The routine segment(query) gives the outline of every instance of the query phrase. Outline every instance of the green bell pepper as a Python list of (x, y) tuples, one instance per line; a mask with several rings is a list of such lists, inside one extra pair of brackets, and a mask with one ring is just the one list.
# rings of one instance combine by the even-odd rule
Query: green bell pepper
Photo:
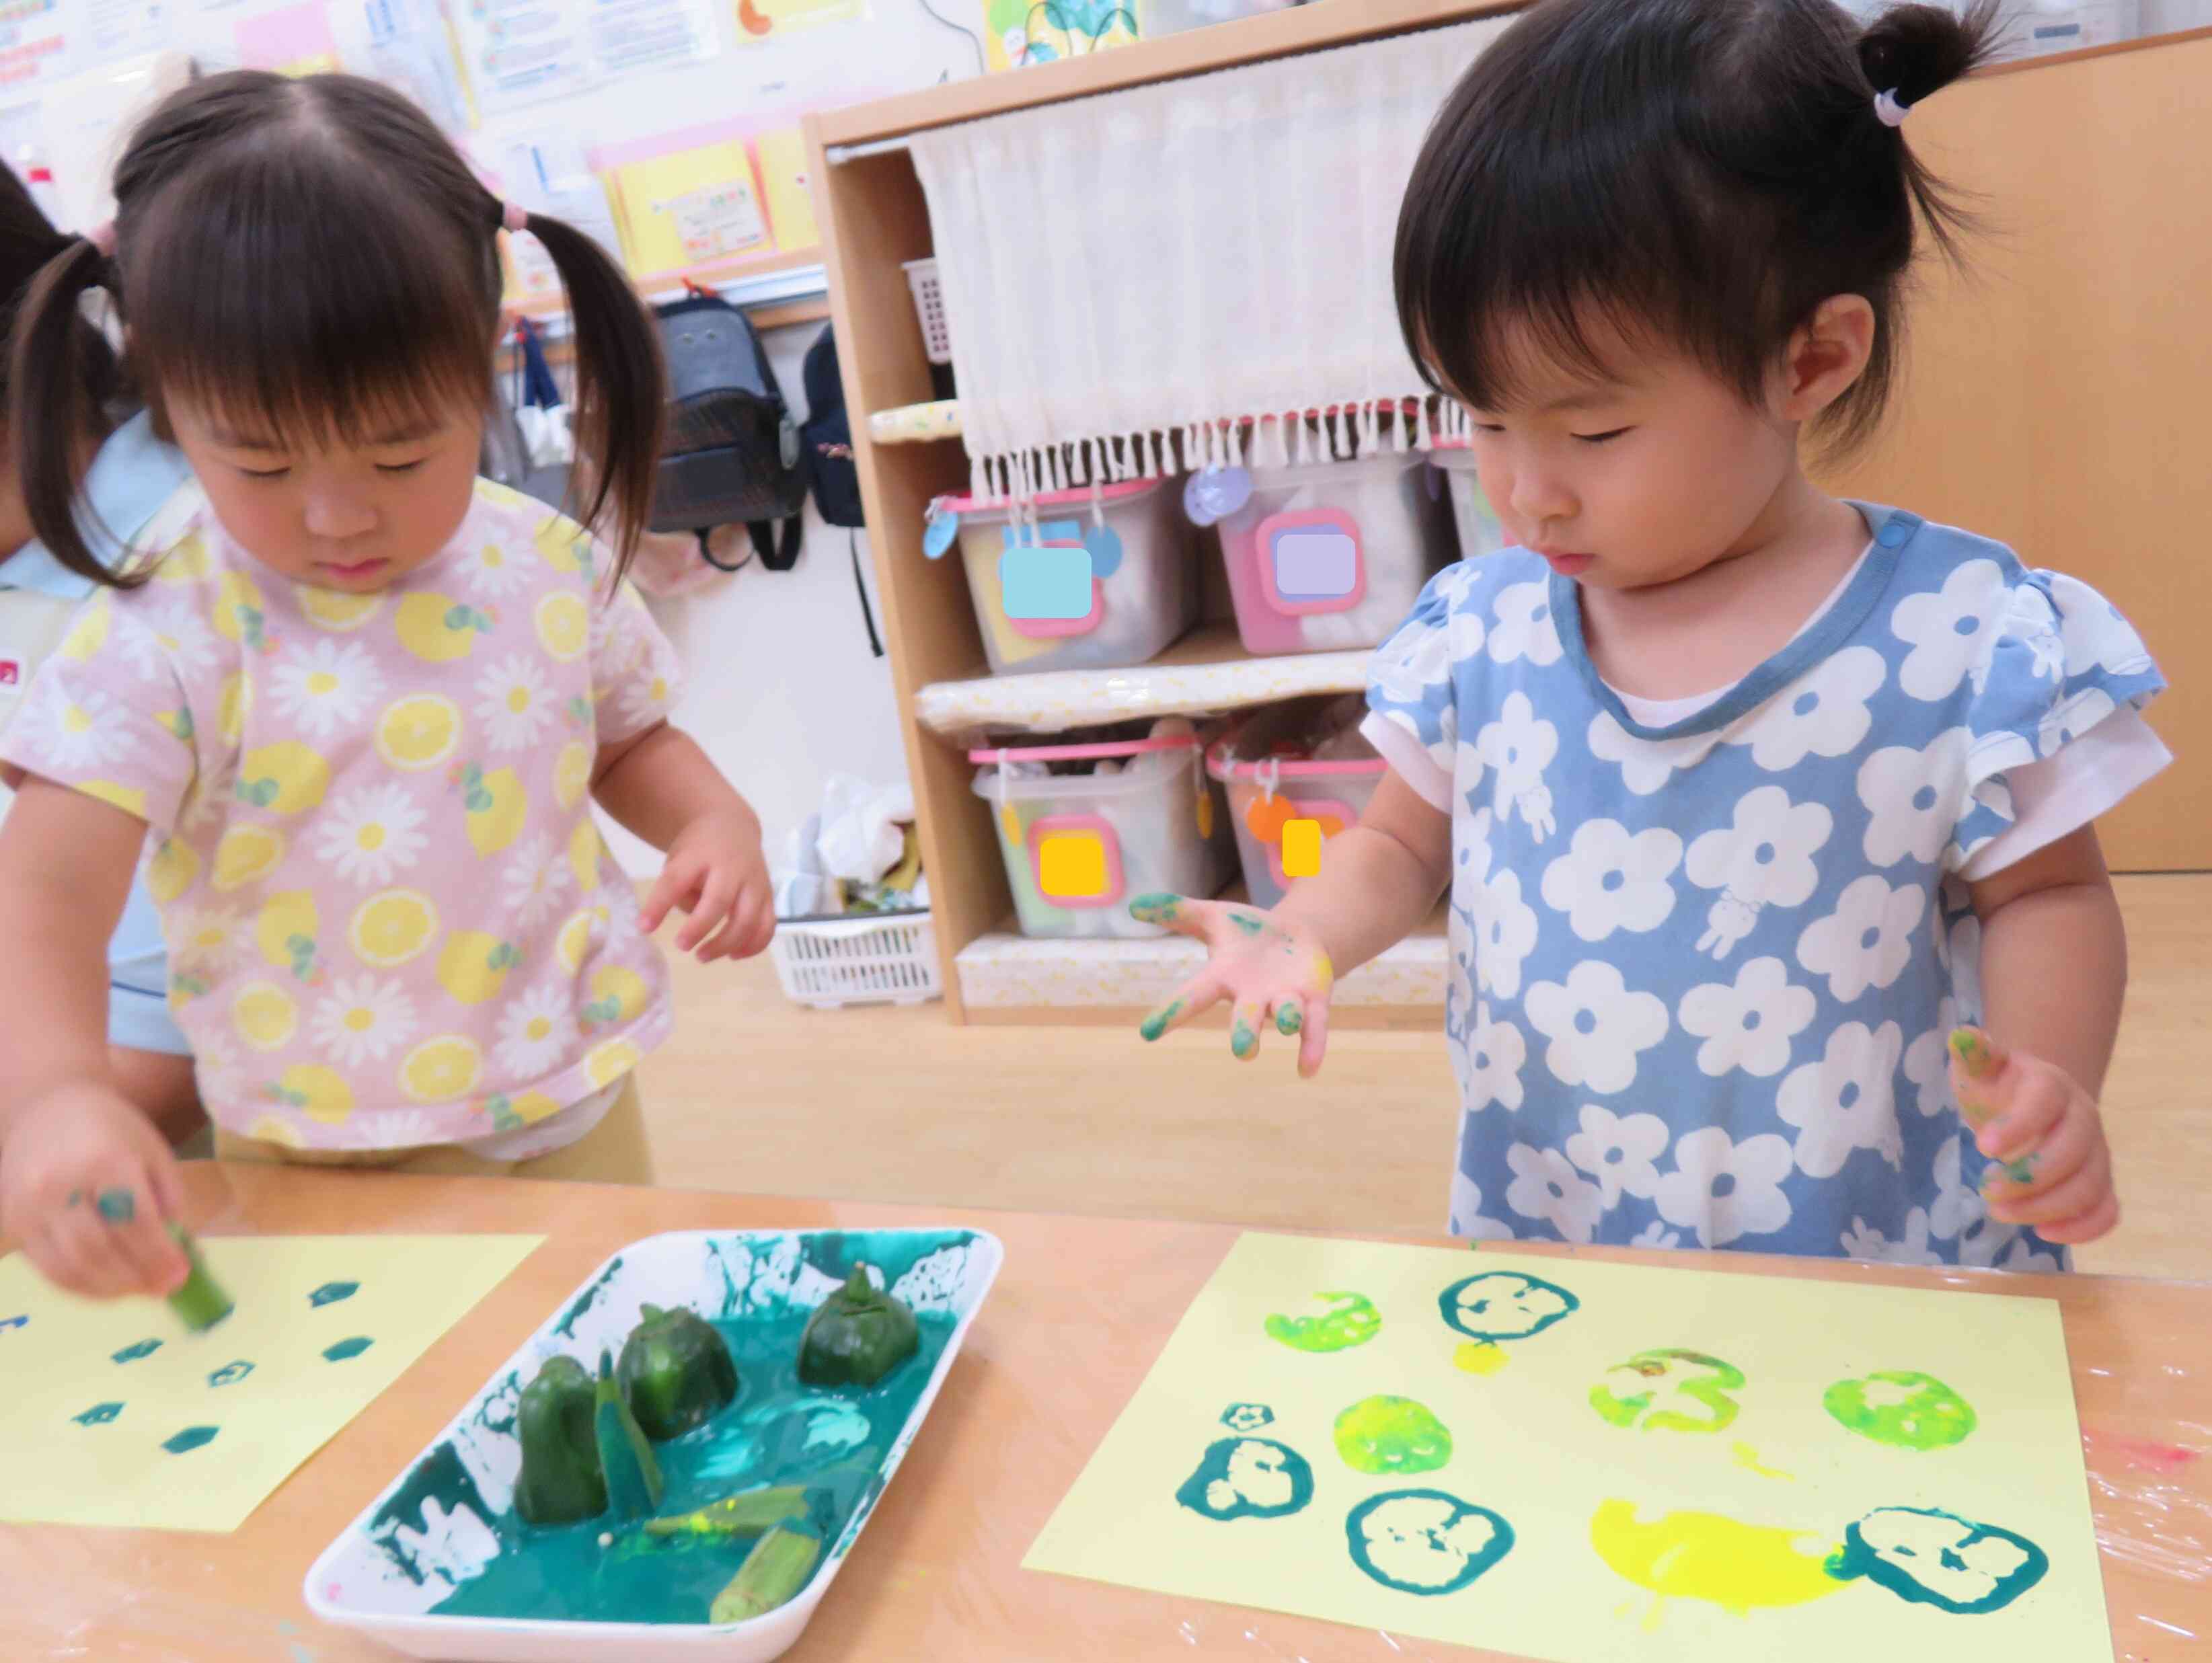
[(594, 1435), (610, 1502), (617, 1518), (626, 1520), (642, 1518), (658, 1510), (663, 1494), (663, 1479), (651, 1447), (614, 1377), (611, 1352), (603, 1349), (595, 1393), (593, 1424)]
[(873, 1386), (919, 1350), (918, 1324), (910, 1308), (872, 1285), (864, 1265), (856, 1265), (846, 1284), (829, 1297), (811, 1317), (802, 1334), (797, 1371), (800, 1381), (816, 1387)]
[(643, 1319), (628, 1338), (621, 1353), (617, 1376), (639, 1425), (652, 1441), (665, 1441), (696, 1429), (731, 1403), (738, 1394), (738, 1374), (726, 1345), (715, 1328), (689, 1309), (665, 1310), (650, 1304), (643, 1306)]
[(559, 1355), (548, 1360), (520, 1395), (517, 1415), (517, 1434), (523, 1461), (514, 1495), (516, 1512), (532, 1525), (563, 1525), (597, 1516), (606, 1508), (607, 1493), (594, 1431), (595, 1389), (591, 1377), (572, 1357)]

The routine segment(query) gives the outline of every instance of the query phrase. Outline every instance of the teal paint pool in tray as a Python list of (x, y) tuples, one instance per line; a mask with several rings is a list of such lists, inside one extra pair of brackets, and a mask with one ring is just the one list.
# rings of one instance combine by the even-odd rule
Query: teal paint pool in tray
[[(798, 1639), (921, 1424), (1000, 1265), (1001, 1244), (982, 1231), (945, 1229), (673, 1234), (631, 1243), (556, 1306), (538, 1333), (499, 1370), (439, 1438), (371, 1503), (309, 1570), (304, 1593), (314, 1614), (417, 1657), (520, 1663), (618, 1656), (629, 1663), (705, 1656), (734, 1663), (775, 1658)], [(688, 1536), (653, 1541), (607, 1517), (550, 1529), (524, 1525), (511, 1506), (520, 1457), (514, 1429), (519, 1393), (547, 1357), (566, 1353), (594, 1373), (602, 1345), (617, 1353), (644, 1305), (685, 1306), (711, 1320), (729, 1344), (740, 1376), (738, 1398), (701, 1429), (654, 1448), (666, 1485), (659, 1514), (672, 1515), (762, 1484), (805, 1484), (826, 1551), (806, 1587), (787, 1605), (744, 1624), (712, 1626), (706, 1613), (751, 1545)], [(814, 1308), (860, 1263), (916, 1312), (921, 1350), (867, 1392), (807, 1387), (795, 1377), (799, 1335)]]

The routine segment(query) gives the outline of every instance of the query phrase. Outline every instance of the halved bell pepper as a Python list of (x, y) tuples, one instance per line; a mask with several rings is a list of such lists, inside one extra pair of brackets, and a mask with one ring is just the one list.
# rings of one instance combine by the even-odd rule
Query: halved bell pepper
[(652, 1440), (664, 1441), (695, 1429), (730, 1404), (738, 1393), (738, 1373), (724, 1339), (710, 1324), (689, 1309), (665, 1310), (649, 1303), (622, 1350), (617, 1372), (622, 1388), (639, 1425)]
[(561, 1525), (596, 1516), (606, 1509), (607, 1494), (594, 1432), (595, 1392), (592, 1381), (580, 1364), (565, 1355), (550, 1358), (520, 1395), (516, 1429), (523, 1460), (514, 1494), (516, 1512), (533, 1525)]
[(856, 1265), (845, 1285), (825, 1300), (809, 1320), (803, 1332), (797, 1369), (799, 1379), (807, 1385), (872, 1387), (919, 1350), (918, 1324), (909, 1308), (872, 1285), (864, 1265)]

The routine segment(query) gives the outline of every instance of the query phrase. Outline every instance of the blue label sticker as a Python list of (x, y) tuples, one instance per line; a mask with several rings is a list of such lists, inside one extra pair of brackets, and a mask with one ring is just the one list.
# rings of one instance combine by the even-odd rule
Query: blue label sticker
[(1091, 555), (1083, 547), (1013, 547), (1009, 548), (1000, 558), (1000, 579), (1006, 615), (1012, 619), (1029, 622), (1079, 622), (1090, 616), (1094, 606)]
[(958, 513), (945, 509), (932, 511), (927, 521), (922, 541), (923, 550), (927, 557), (933, 560), (941, 557), (951, 546), (957, 537), (959, 522)]
[(1121, 567), (1123, 556), (1122, 538), (1109, 525), (1094, 525), (1085, 530), (1082, 538), (1083, 545), (1089, 551), (1093, 574), (1102, 580), (1112, 578)]

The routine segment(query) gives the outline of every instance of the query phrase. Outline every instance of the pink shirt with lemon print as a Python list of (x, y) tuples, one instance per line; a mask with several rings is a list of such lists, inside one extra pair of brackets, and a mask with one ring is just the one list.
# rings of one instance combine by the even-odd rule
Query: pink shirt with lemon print
[(358, 597), (296, 584), (261, 565), (228, 538), (197, 490), (184, 492), (141, 541), (157, 564), (143, 587), (96, 596), (38, 676), (0, 747), (5, 763), (124, 807), (155, 828), (145, 873), (169, 944), (172, 1008), (193, 1048), (203, 1097), (227, 1130), (296, 1147), (374, 1150), (475, 1140), (531, 1126), (617, 1082), (665, 1036), (671, 1019), (664, 966), (593, 822), (589, 790), (599, 745), (629, 738), (665, 718), (674, 698), (675, 654), (631, 587), (606, 597), (604, 555), (573, 522), (504, 488), (483, 481), (460, 530), (444, 552), (387, 590)]

